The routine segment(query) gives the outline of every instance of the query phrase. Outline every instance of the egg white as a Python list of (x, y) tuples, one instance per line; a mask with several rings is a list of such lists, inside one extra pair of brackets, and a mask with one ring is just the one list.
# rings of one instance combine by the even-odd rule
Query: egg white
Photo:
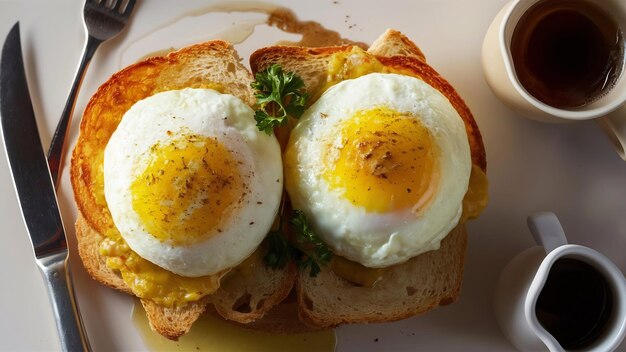
[[(302, 116), (290, 136), (290, 147), (295, 148), (295, 160), (286, 159), (285, 168), (293, 168), (286, 173), (286, 187), (294, 208), (304, 211), (316, 232), (328, 243), (335, 253), (369, 267), (385, 267), (403, 262), (424, 252), (439, 248), (441, 240), (457, 225), (462, 212), (462, 200), (467, 190), (471, 168), (471, 160), (468, 139), (462, 119), (447, 99), (438, 91), (420, 79), (403, 75), (374, 73), (351, 80), (344, 81), (330, 88)], [(420, 119), (422, 124), (428, 128), (440, 150), (440, 178), (438, 191), (427, 208), (417, 214), (409, 209), (384, 213), (368, 212), (364, 207), (353, 204), (342, 196), (342, 189), (332, 189), (322, 176), (326, 166), (322, 162), (329, 145), (339, 148), (342, 142), (341, 124), (358, 112), (382, 106)]]
[[(188, 89), (162, 92), (138, 102), (128, 110), (108, 142), (104, 155), (104, 177), (105, 197), (115, 225), (132, 250), (140, 256), (161, 267), (179, 275), (193, 277), (214, 274), (236, 266), (254, 251), (269, 231), (277, 213), (282, 191), (282, 164), (280, 148), (276, 138), (259, 131), (255, 123), (253, 110), (237, 97), (206, 89)], [(148, 232), (133, 208), (130, 187), (132, 183), (150, 162), (150, 148), (159, 143), (167, 143), (183, 131), (187, 131), (197, 135), (215, 138), (240, 160), (239, 173), (251, 175), (243, 204), (229, 218), (223, 220), (222, 232), (197, 243), (182, 245), (174, 245), (156, 238)]]

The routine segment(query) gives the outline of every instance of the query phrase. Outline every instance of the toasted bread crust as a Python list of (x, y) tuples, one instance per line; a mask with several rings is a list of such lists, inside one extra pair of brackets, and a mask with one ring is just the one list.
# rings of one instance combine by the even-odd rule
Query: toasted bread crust
[(197, 302), (193, 302), (183, 307), (167, 307), (157, 304), (150, 300), (140, 299), (141, 303), (144, 308), (152, 329), (168, 339), (175, 340), (188, 332), (195, 321), (204, 313), (207, 306), (207, 297), (205, 297)]
[(427, 61), (423, 53), (416, 44), (403, 34), (397, 30), (389, 29), (374, 41), (368, 50), (368, 52), (372, 53), (378, 56), (387, 57), (399, 56), (404, 57), (411, 57), (423, 62)]

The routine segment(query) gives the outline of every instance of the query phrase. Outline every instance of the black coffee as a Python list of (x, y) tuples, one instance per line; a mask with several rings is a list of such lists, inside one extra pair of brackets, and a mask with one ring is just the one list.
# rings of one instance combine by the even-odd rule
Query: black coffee
[(551, 106), (562, 108), (571, 108), (584, 106), (601, 97), (612, 88), (622, 71), (624, 64), (624, 37), (617, 23), (604, 10), (593, 4), (584, 0), (545, 0), (537, 3), (526, 12), (519, 21), (513, 33), (511, 44), (511, 53), (517, 77), (526, 90), (537, 99)]
[(590, 265), (577, 259), (563, 258), (556, 261), (551, 268), (546, 283), (539, 296), (536, 306), (536, 315), (542, 326), (566, 349), (584, 348), (593, 343), (605, 329), (610, 318), (613, 302), (613, 294), (607, 281), (599, 271)]

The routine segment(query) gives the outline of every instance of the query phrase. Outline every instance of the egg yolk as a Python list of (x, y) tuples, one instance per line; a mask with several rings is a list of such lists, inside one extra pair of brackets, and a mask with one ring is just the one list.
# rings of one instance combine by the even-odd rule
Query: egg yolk
[(326, 170), (323, 176), (332, 189), (340, 189), (343, 193), (343, 197), (356, 205), (364, 207), (367, 211), (381, 213), (408, 209), (416, 213), (425, 208), (435, 195), (439, 180), (439, 150), (430, 131), (418, 118), (397, 112), (385, 107), (379, 107), (357, 113), (341, 125), (341, 145), (331, 144), (325, 157)]
[(215, 139), (196, 135), (186, 135), (176, 138), (167, 143), (156, 144), (151, 149), (151, 161), (145, 169), (131, 184), (132, 204), (147, 232), (159, 240), (176, 245), (188, 245), (205, 240), (221, 232), (221, 227), (236, 209), (240, 199), (245, 195), (242, 177), (238, 166), (238, 162), (231, 152)]

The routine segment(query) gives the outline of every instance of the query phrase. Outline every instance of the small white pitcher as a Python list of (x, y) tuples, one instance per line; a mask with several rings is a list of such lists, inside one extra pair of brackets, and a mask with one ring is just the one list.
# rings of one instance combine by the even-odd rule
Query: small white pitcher
[(626, 334), (626, 280), (620, 270), (607, 258), (595, 250), (578, 245), (568, 244), (562, 228), (556, 216), (549, 212), (533, 214), (528, 219), (529, 228), (539, 246), (529, 248), (514, 258), (504, 269), (497, 284), (495, 296), (495, 313), (500, 327), (511, 343), (520, 351), (566, 351), (559, 343), (539, 322), (536, 312), (536, 303), (554, 263), (560, 258), (572, 258), (588, 264), (594, 268), (603, 276), (611, 290), (613, 301), (609, 320), (599, 337), (583, 350), (587, 351), (608, 352), (617, 349)]

